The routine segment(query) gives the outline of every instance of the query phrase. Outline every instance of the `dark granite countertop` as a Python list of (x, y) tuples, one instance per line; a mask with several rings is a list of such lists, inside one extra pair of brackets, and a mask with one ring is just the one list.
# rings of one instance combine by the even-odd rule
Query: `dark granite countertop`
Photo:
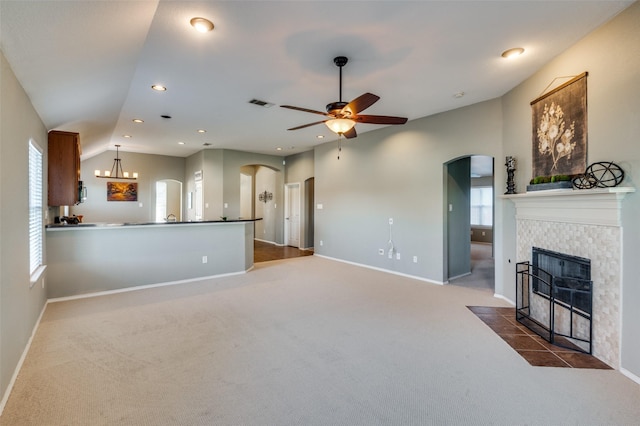
[(45, 225), (47, 229), (71, 229), (84, 228), (107, 227), (147, 226), (150, 225), (164, 226), (169, 225), (185, 225), (208, 224), (230, 223), (251, 222), (262, 220), (262, 218), (257, 218), (253, 219), (240, 219), (222, 220), (200, 221), (185, 221), (153, 222), (135, 222), (113, 223), (88, 223), (70, 224), (62, 223)]

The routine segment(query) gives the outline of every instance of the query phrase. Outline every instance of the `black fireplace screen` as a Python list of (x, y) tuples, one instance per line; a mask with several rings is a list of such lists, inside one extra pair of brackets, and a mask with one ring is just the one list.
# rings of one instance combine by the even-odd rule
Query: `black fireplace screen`
[(592, 354), (592, 283), (590, 275), (590, 260), (533, 247), (532, 262), (521, 262), (516, 265), (516, 320), (527, 327), (551, 343)]

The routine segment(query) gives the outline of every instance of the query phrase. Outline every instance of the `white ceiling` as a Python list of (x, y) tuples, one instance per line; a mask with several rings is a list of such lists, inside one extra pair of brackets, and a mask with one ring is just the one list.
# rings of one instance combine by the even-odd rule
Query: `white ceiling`
[[(323, 111), (327, 103), (338, 101), (338, 70), (332, 58), (344, 54), (350, 60), (343, 70), (343, 100), (348, 101), (368, 91), (382, 98), (365, 113), (407, 117), (411, 120), (501, 96), (562, 51), (630, 5), (633, 1), (184, 1), (16, 1), (0, 0), (0, 46), (47, 128), (80, 132), (84, 159), (122, 143), (122, 151), (188, 156), (209, 146), (277, 155), (291, 155), (336, 138), (323, 124), (292, 132), (285, 129), (321, 119), (318, 115), (279, 108), (282, 103)], [(215, 31), (201, 35), (188, 24), (197, 15), (214, 21)], [(500, 58), (500, 52), (518, 45), (527, 50), (517, 61)], [(270, 109), (248, 103), (253, 98), (276, 104)], [(379, 125), (357, 124), (358, 134), (377, 129)], [(149, 87), (157, 82), (169, 88), (162, 94)], [(133, 124), (132, 118), (143, 118), (144, 124)], [(460, 98), (453, 97), (458, 91), (466, 94)]]

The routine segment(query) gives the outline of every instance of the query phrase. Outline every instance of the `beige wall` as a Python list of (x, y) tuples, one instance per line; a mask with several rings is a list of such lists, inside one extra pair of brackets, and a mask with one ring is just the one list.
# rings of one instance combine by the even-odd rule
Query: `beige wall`
[[(46, 186), (47, 131), (3, 55), (0, 51), (0, 203), (0, 396), (4, 394), (44, 305), (46, 295), (41, 280), (30, 287), (29, 270), (28, 193), (28, 145), (31, 138), (44, 150), (44, 182)], [(46, 206), (46, 188), (43, 203)]]
[[(504, 114), (503, 154), (515, 156), (518, 160), (518, 169), (516, 173), (517, 186), (521, 192), (532, 175), (531, 132), (531, 111), (529, 103), (536, 98), (556, 77), (574, 75), (587, 71), (588, 139), (588, 164), (598, 161), (614, 161), (625, 170), (626, 176), (623, 185), (637, 187), (640, 183), (640, 53), (640, 3), (636, 2), (611, 21), (590, 34), (542, 68), (530, 78), (506, 94), (502, 99)], [(640, 265), (637, 260), (640, 256), (640, 193), (636, 192), (626, 197), (623, 203), (624, 254), (623, 259), (623, 313), (622, 367), (640, 377), (640, 312), (637, 308), (640, 298), (640, 287), (637, 283), (637, 278), (640, 274)], [(513, 219), (513, 207), (510, 202), (502, 202), (502, 207), (495, 213), (503, 218), (500, 238), (502, 242), (503, 253), (497, 257), (496, 278), (506, 283), (515, 273), (513, 260), (521, 261), (527, 259), (513, 259), (512, 255), (515, 251), (515, 223)], [(506, 284), (502, 292), (511, 300), (515, 299), (514, 289)], [(495, 181), (503, 181), (503, 176), (497, 176)]]
[(81, 178), (87, 190), (87, 200), (79, 205), (70, 207), (70, 214), (83, 215), (83, 221), (87, 223), (105, 222), (110, 223), (137, 222), (153, 222), (155, 218), (155, 185), (158, 180), (169, 179), (184, 182), (185, 170), (185, 162), (184, 158), (134, 153), (120, 151), (119, 155), (124, 171), (139, 172), (139, 178), (135, 181), (138, 185), (138, 201), (134, 202), (106, 201), (106, 190), (107, 182), (117, 180), (94, 177), (94, 170), (110, 170), (116, 155), (115, 151), (108, 151), (83, 161), (81, 165)]

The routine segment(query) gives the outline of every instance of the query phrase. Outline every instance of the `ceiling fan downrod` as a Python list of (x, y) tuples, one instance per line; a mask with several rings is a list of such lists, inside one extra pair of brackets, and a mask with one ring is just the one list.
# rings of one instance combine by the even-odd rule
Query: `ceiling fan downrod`
[(342, 67), (347, 64), (348, 60), (348, 58), (343, 56), (339, 56), (334, 58), (334, 62), (339, 68), (339, 102), (342, 103)]

